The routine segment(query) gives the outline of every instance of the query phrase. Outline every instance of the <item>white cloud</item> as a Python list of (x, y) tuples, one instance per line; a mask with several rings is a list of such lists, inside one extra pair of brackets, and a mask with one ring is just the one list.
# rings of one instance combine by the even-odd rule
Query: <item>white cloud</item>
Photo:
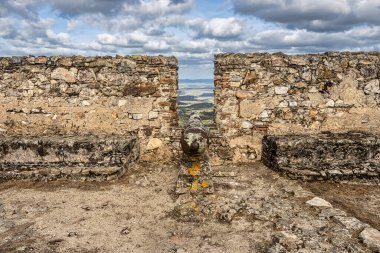
[(15, 21), (16, 20), (14, 20), (10, 18), (0, 18), (0, 37), (6, 37), (12, 34), (14, 28), (13, 25)]
[(49, 4), (55, 10), (61, 15), (67, 17), (72, 17), (85, 14), (94, 14), (98, 13), (102, 14), (106, 16), (110, 16), (117, 15), (123, 7), (125, 5), (129, 5), (133, 6), (139, 4), (139, 0), (45, 0), (45, 3)]
[(107, 33), (101, 33), (103, 34), (98, 34), (97, 37), (97, 41), (98, 41), (102, 44), (119, 44), (116, 42), (120, 40), (115, 36)]
[(309, 31), (305, 29), (300, 30), (280, 29), (263, 31), (256, 34), (250, 41), (253, 45), (259, 46), (262, 49), (269, 48), (284, 51), (311, 52), (316, 52), (336, 50), (356, 50), (354, 51), (362, 50), (364, 51), (369, 50), (373, 50), (380, 39), (380, 27), (375, 27), (371, 28), (367, 27), (358, 27), (347, 31), (339, 32), (324, 32), (324, 33)]
[(51, 28), (54, 22), (50, 19), (46, 19), (30, 20), (24, 19), (19, 22), (19, 27), (15, 28), (15, 38), (23, 40), (28, 41), (32, 40), (36, 38), (46, 38), (47, 33), (47, 30)]
[(155, 51), (165, 51), (171, 48), (165, 40), (157, 40), (155, 41), (148, 41), (144, 46), (145, 49)]
[(52, 42), (56, 43), (57, 44), (67, 44), (71, 43), (71, 39), (69, 34), (67, 33), (55, 33), (53, 30), (49, 29), (46, 31), (47, 39), (48, 39)]
[(205, 38), (206, 39), (190, 40), (181, 40), (177, 48), (177, 51), (181, 52), (198, 53), (209, 53), (215, 46), (217, 42), (215, 39), (211, 39)]
[(289, 28), (294, 27), (317, 31), (331, 31), (346, 30), (351, 28), (356, 25), (363, 24), (380, 25), (380, 4), (379, 0), (340, 0), (336, 1), (326, 0), (242, 0), (231, 0), (236, 12), (255, 16), (270, 22), (276, 22), (284, 24)]
[(190, 10), (193, 5), (193, 0), (178, 1), (164, 0), (140, 0), (140, 3), (137, 5), (127, 5), (129, 4), (123, 6), (123, 12), (131, 15), (135, 15), (137, 14), (144, 17), (150, 16), (151, 17), (155, 17), (170, 14), (176, 14), (183, 13)]
[(80, 20), (76, 19), (71, 19), (67, 20), (67, 31), (70, 32), (74, 30), (76, 26), (77, 27), (80, 23)]
[(242, 21), (233, 17), (228, 18), (215, 18), (207, 20), (203, 19), (188, 20), (187, 24), (195, 30), (197, 37), (201, 37), (224, 38), (233, 38), (238, 36), (242, 34), (243, 30), (243, 25)]

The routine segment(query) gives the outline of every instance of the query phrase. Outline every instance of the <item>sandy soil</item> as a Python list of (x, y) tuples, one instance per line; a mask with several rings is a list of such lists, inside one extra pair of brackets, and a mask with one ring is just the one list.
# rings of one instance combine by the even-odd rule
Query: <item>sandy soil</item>
[(335, 206), (344, 210), (349, 214), (369, 224), (380, 231), (380, 186), (375, 184), (356, 184), (344, 182), (339, 183), (327, 182), (309, 182), (302, 184), (303, 187), (310, 190), (317, 195), (331, 202)]
[[(308, 184), (283, 178), (258, 163), (250, 166), (235, 166), (215, 167), (213, 171), (234, 172), (234, 176), (214, 177), (215, 194), (208, 197), (212, 212), (196, 222), (185, 222), (173, 212), (177, 197), (174, 193), (177, 176), (177, 165), (136, 165), (120, 180), (113, 182), (8, 182), (0, 184), (0, 252), (371, 252), (358, 238), (360, 227), (340, 222), (334, 215), (345, 216), (342, 210), (379, 229), (379, 223), (380, 193), (379, 186), (346, 185), (327, 183), (314, 183)], [(304, 203), (317, 194), (341, 209), (326, 209), (312, 207)]]

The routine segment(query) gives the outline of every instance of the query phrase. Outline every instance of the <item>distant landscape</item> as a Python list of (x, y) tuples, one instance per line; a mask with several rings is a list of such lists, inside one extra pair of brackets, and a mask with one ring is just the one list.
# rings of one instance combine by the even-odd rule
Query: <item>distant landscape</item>
[(198, 111), (200, 115), (205, 126), (210, 127), (214, 122), (214, 86), (213, 79), (179, 79), (179, 95), (177, 99), (179, 107), (180, 126), (183, 126), (192, 111)]

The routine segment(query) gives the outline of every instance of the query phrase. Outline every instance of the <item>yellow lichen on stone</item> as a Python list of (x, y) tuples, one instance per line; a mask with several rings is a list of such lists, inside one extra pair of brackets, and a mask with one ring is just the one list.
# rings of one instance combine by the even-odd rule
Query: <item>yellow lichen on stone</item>
[(198, 180), (197, 180), (193, 181), (193, 182), (190, 189), (191, 192), (194, 192), (198, 190)]
[(190, 206), (194, 209), (198, 208), (197, 207), (197, 205), (193, 200), (191, 203), (190, 201)]
[(192, 168), (189, 168), (189, 174), (192, 176), (197, 176), (198, 175), (196, 171)]
[(194, 162), (196, 163), (192, 163), (192, 168), (197, 171), (201, 170), (201, 167), (199, 162)]
[(193, 176), (197, 176), (199, 175), (197, 171), (200, 171), (201, 169), (200, 163), (198, 161), (196, 162), (192, 162), (191, 166), (188, 170), (190, 175)]
[(206, 181), (202, 181), (201, 185), (204, 189), (205, 188), (209, 186), (209, 183)]

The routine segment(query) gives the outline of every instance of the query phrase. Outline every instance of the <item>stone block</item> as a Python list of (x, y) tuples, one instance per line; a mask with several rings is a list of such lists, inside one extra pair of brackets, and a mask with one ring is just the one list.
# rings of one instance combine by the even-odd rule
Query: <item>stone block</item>
[(132, 119), (137, 120), (141, 120), (143, 118), (143, 114), (139, 113), (132, 113)]
[(258, 115), (266, 108), (265, 104), (257, 102), (250, 100), (242, 100), (239, 105), (239, 111), (240, 117), (245, 118), (249, 118), (254, 117)]
[(158, 118), (159, 113), (156, 111), (150, 111), (148, 114), (148, 119), (152, 120)]
[(325, 207), (330, 208), (333, 206), (330, 203), (323, 199), (318, 197), (314, 197), (313, 199), (307, 201), (306, 204), (311, 205), (309, 206), (321, 207)]
[(150, 139), (147, 145), (146, 150), (153, 150), (158, 148), (162, 146), (163, 144), (163, 143), (160, 139), (156, 138), (151, 138), (153, 139)]
[[(15, 179), (39, 179), (48, 178), (48, 180), (62, 178), (77, 179), (84, 178), (100, 180), (106, 180), (109, 175), (116, 175), (121, 176), (125, 171), (127, 165), (137, 160), (139, 155), (139, 145), (137, 137), (128, 137), (120, 138), (110, 137), (98, 138), (90, 137), (76, 136), (74, 137), (5, 137), (0, 140), (0, 179), (4, 180)], [(72, 171), (77, 171), (73, 175)]]
[(251, 122), (247, 121), (243, 121), (241, 125), (242, 128), (245, 129), (249, 129), (253, 128), (253, 124)]
[(276, 95), (287, 95), (287, 93), (289, 89), (289, 87), (283, 86), (278, 86), (274, 88), (274, 91)]
[(374, 79), (376, 80), (372, 80), (365, 84), (364, 89), (364, 93), (367, 94), (380, 94), (380, 84), (379, 79)]
[(76, 80), (75, 71), (70, 71), (64, 68), (55, 68), (51, 74), (51, 78), (56, 80), (60, 80), (64, 81), (68, 83), (72, 83), (76, 82)]
[[(263, 139), (263, 151), (262, 159), (265, 165), (277, 171), (296, 177), (308, 179), (312, 179), (317, 178), (319, 174), (324, 178), (337, 180), (342, 179), (363, 178), (380, 178), (380, 173), (369, 173), (380, 167), (380, 149), (378, 148), (380, 144), (380, 136), (361, 132), (349, 132), (336, 134), (331, 133), (308, 135), (299, 135), (265, 136)], [(311, 173), (302, 173), (305, 171), (319, 172), (314, 175)], [(341, 173), (348, 170), (353, 171), (353, 173)]]
[(375, 252), (380, 252), (380, 233), (378, 230), (371, 227), (367, 228), (366, 228), (360, 233), (359, 237), (367, 247), (368, 247)]

